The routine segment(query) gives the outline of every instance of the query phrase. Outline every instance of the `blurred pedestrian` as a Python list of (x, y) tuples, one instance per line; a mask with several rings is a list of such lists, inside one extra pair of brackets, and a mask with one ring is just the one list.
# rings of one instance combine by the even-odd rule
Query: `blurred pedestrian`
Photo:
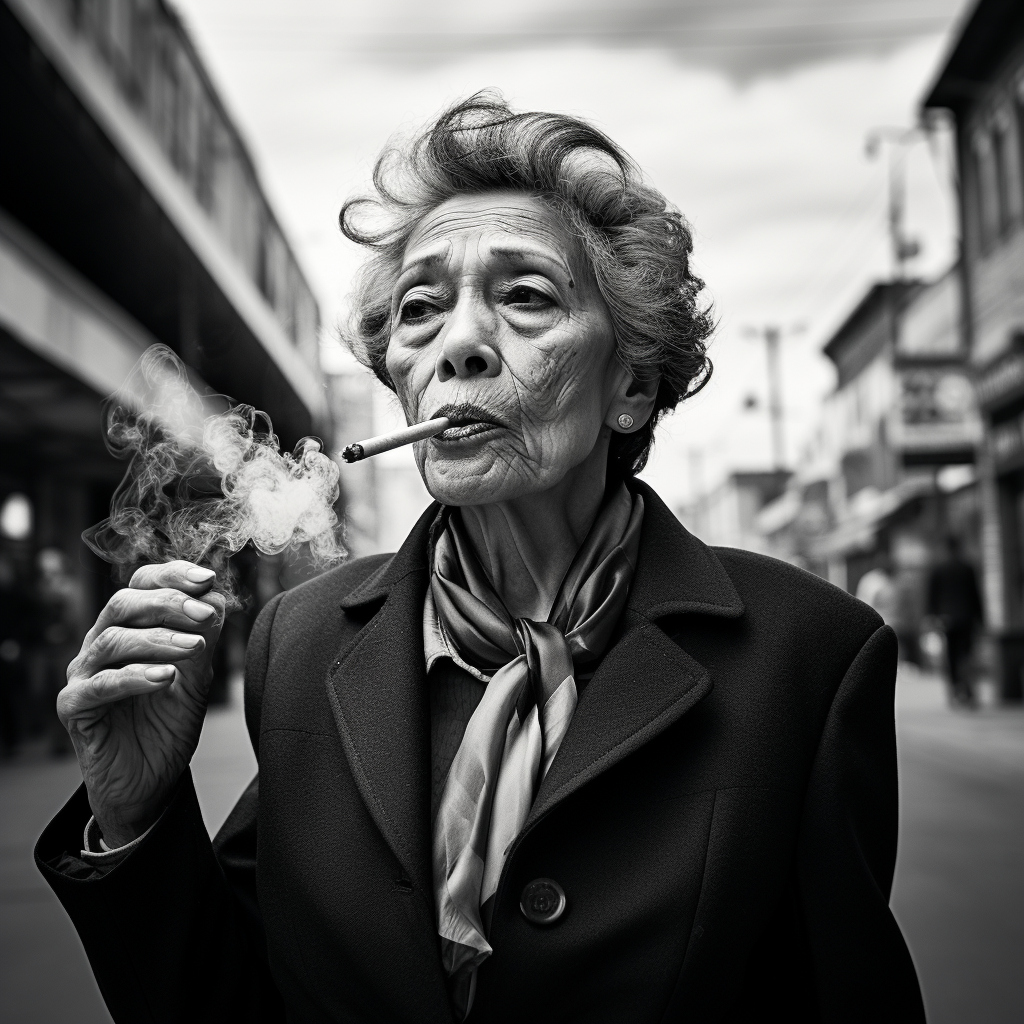
[(4, 553), (0, 553), (0, 756), (8, 756), (16, 752), (21, 740), (25, 719), (25, 664), (27, 624), (25, 595), (19, 592), (17, 574), (13, 560)]
[(855, 596), (873, 608), (882, 618), (886, 624), (892, 625), (894, 615), (896, 594), (894, 584), (886, 560), (865, 572), (858, 583)]
[(927, 612), (941, 623), (946, 639), (946, 666), (951, 704), (972, 707), (976, 706), (971, 661), (976, 633), (983, 620), (982, 604), (975, 569), (963, 558), (959, 538), (952, 534), (944, 540), (944, 557), (931, 571), (928, 584)]
[(899, 661), (920, 665), (920, 657), (917, 634), (917, 621), (920, 616), (914, 614), (915, 588), (905, 573), (895, 572), (887, 555), (880, 562), (863, 575), (857, 585), (855, 596), (873, 608), (894, 631), (897, 637)]
[[(66, 555), (59, 548), (43, 548), (37, 555), (38, 579), (36, 601), (37, 624), (43, 667), (43, 682), (48, 698), (47, 704), (52, 708), (58, 694), (65, 685), (67, 666), (76, 653), (81, 632), (82, 600), (81, 588), (68, 570)], [(66, 731), (55, 714), (51, 713), (48, 717), (48, 730), (51, 754), (61, 757), (74, 751)]]

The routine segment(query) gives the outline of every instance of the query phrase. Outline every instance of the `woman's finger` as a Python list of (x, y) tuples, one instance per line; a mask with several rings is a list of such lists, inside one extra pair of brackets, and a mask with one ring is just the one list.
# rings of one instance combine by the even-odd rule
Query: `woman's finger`
[(208, 633), (218, 625), (223, 609), (223, 599), (220, 595), (210, 594), (197, 598), (175, 589), (166, 588), (157, 590), (122, 589), (116, 592), (106, 604), (86, 638), (85, 646), (90, 645), (100, 633), (112, 626), (129, 626), (139, 628), (162, 626), (173, 629), (181, 629)]
[(89, 677), (71, 680), (60, 692), (57, 701), (58, 716), (63, 724), (83, 714), (135, 695), (148, 694), (164, 689), (174, 680), (176, 671), (173, 665), (134, 664), (101, 672)]
[(69, 678), (91, 676), (109, 667), (138, 662), (178, 662), (200, 654), (206, 650), (206, 640), (200, 633), (166, 628), (150, 628), (142, 629), (111, 626), (99, 633), (70, 666), (68, 672)]
[(180, 589), (189, 594), (201, 594), (206, 592), (215, 580), (215, 571), (184, 560), (175, 560), (165, 563), (151, 564), (140, 567), (133, 575), (129, 585), (129, 589), (144, 590), (154, 590), (166, 588)]

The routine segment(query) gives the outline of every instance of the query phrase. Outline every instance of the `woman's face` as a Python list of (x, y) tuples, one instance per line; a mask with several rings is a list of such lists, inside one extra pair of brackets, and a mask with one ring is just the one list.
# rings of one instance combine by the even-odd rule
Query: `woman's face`
[(459, 425), (415, 446), (418, 467), (430, 494), (447, 505), (474, 505), (512, 499), (552, 488), (593, 453), (611, 407), (628, 375), (616, 357), (612, 322), (589, 268), (578, 256), (561, 221), (540, 201), (518, 193), (495, 193), (452, 199), (425, 216), (410, 238), (392, 299), (392, 328), (386, 362), (409, 423), (449, 414)]

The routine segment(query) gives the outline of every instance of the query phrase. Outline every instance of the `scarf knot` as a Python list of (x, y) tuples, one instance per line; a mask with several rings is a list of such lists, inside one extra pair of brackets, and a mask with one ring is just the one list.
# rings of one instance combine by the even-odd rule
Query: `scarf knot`
[(482, 698), (469, 723), (448, 774), (434, 826), (434, 884), (443, 963), (451, 978), (456, 1007), (463, 1018), (472, 1002), (476, 968), (493, 952), (487, 940), (490, 911), (507, 853), (525, 823), (538, 790), (566, 734), (577, 704), (576, 677), (593, 673), (624, 610), (638, 550), (644, 503), (621, 484), (606, 502), (564, 578), (547, 621), (511, 617), (477, 559), (456, 515), (449, 516), (435, 542), (426, 620), (434, 620), (452, 652), (488, 679)]

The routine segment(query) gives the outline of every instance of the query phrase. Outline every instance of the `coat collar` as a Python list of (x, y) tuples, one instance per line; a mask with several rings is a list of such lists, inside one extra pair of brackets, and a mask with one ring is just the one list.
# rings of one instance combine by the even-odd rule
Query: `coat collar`
[(671, 615), (693, 613), (734, 618), (743, 615), (744, 606), (731, 580), (713, 551), (686, 530), (653, 489), (644, 482), (632, 480), (628, 487), (644, 499), (645, 510), (638, 562), (628, 605), (631, 611), (651, 621)]
[(413, 977), (428, 980), (416, 997), (421, 1006), (436, 1008), (436, 1014), (424, 1013), (424, 1019), (451, 1019), (437, 937), (432, 879), (430, 821), (430, 723), (422, 631), (423, 604), (428, 583), (425, 546), (432, 516), (428, 509), (397, 554), (342, 600), (342, 606), (361, 628), (337, 655), (326, 678), (327, 694), (353, 778), (369, 813), (412, 887), (411, 942), (420, 952), (426, 970), (403, 972), (403, 984), (413, 984)]
[[(687, 531), (650, 486), (638, 480), (630, 480), (627, 486), (644, 499), (645, 511), (637, 567), (628, 604), (629, 610), (651, 621), (670, 615), (696, 613), (734, 618), (743, 614), (744, 608), (732, 582), (712, 550)], [(426, 509), (397, 553), (340, 601), (343, 609), (351, 610), (385, 600), (393, 587), (412, 573), (427, 572), (427, 553), (430, 531), (441, 506), (435, 502)]]
[[(341, 607), (347, 611), (353, 610), (385, 600), (393, 589), (411, 575), (423, 574), (425, 578), (428, 570), (428, 550), (431, 528), (441, 508), (440, 503), (434, 502), (422, 514), (397, 552), (341, 600)], [(424, 594), (427, 585), (424, 581)]]
[[(374, 820), (413, 883), (432, 906), (429, 805), (429, 707), (423, 651), (422, 610), (429, 579), (427, 556), (430, 530), (440, 506), (433, 504), (425, 511), (398, 552), (340, 602), (349, 614), (372, 617), (335, 661), (327, 681), (331, 703), (356, 782)], [(652, 739), (698, 703), (713, 687), (707, 671), (662, 631), (655, 621), (666, 616), (693, 613), (734, 618), (743, 614), (743, 603), (713, 551), (687, 532), (651, 488), (634, 480), (629, 486), (644, 498), (645, 510), (637, 567), (627, 608), (625, 628), (586, 687), (568, 731), (539, 792), (524, 832), (575, 790)]]
[(518, 844), (534, 824), (573, 792), (650, 741), (701, 701), (713, 687), (705, 667), (689, 655), (656, 624), (660, 618), (690, 613), (737, 619), (745, 608), (730, 579), (713, 551), (688, 532), (649, 485), (633, 480), (628, 486), (644, 498), (645, 512), (637, 565), (620, 639), (609, 650), (586, 687), (560, 749), (544, 779)]
[(354, 776), (367, 808), (415, 887), (430, 895), (432, 872), (430, 861), (429, 819), (431, 765), (430, 761), (429, 696), (427, 690), (422, 627), (423, 605), (428, 585), (427, 548), (430, 527), (438, 509), (436, 502), (421, 516), (399, 551), (341, 600), (341, 607), (357, 619), (370, 618), (333, 663), (327, 679), (328, 696)]

